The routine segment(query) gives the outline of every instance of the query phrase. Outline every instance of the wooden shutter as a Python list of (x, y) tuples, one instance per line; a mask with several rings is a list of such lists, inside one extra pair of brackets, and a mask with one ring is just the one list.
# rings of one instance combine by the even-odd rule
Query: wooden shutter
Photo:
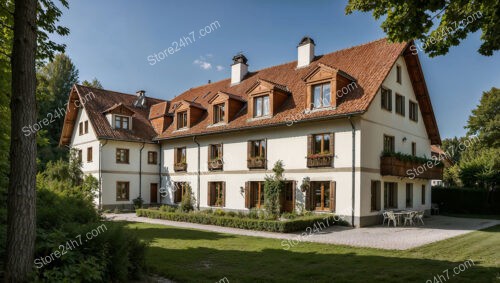
[(307, 153), (308, 155), (312, 155), (313, 153), (313, 135), (308, 135), (307, 146)]
[(245, 192), (244, 190), (245, 196), (245, 208), (250, 208), (251, 197), (250, 196), (250, 182), (245, 182)]
[(251, 157), (251, 151), (252, 145), (252, 141), (248, 141), (247, 144), (247, 159), (250, 159)]
[(330, 145), (329, 150), (330, 154), (334, 155), (334, 133), (330, 133)]
[(264, 138), (265, 148), (265, 152), (264, 159), (265, 165), (264, 169), (267, 169), (268, 168), (267, 163), (268, 163), (267, 160), (267, 153), (269, 149), (268, 148), (267, 137), (265, 140)]
[(177, 157), (178, 151), (178, 149), (176, 148), (174, 148), (174, 164), (176, 164), (178, 159)]
[(212, 201), (211, 203), (212, 191), (212, 187), (210, 182), (208, 182), (207, 191), (207, 205), (210, 206), (211, 206), (211, 205)]
[(296, 187), (297, 181), (292, 181), (292, 211), (295, 211), (295, 209), (296, 203), (295, 205), (296, 199)]
[(336, 199), (336, 195), (335, 197), (336, 191), (336, 181), (331, 181), (330, 184), (330, 209), (331, 211), (335, 211), (336, 207), (335, 203)]
[(312, 195), (311, 197), (312, 186), (310, 186), (305, 192), (305, 208), (306, 210), (311, 211), (312, 209)]
[(226, 191), (226, 189), (225, 182), (222, 182), (222, 207), (225, 207)]

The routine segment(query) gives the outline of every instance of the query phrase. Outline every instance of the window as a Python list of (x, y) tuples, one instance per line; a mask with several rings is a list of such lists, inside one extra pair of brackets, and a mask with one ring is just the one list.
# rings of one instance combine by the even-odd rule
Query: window
[(380, 207), (380, 203), (381, 199), (380, 198), (381, 182), (379, 181), (371, 181), (371, 211), (377, 211), (381, 209)]
[(129, 201), (129, 182), (119, 182), (121, 181), (117, 182), (116, 191), (116, 201)]
[(117, 148), (116, 151), (116, 163), (120, 163), (127, 164), (129, 163), (129, 149), (123, 149)]
[(313, 91), (312, 102), (315, 108), (327, 107), (331, 105), (331, 88), (330, 83), (326, 83), (322, 84), (312, 85)]
[(312, 195), (313, 201), (313, 208), (316, 210), (329, 210), (331, 207), (331, 197), (330, 182), (328, 181), (313, 181), (315, 182), (311, 182)]
[(317, 135), (313, 135), (313, 148), (312, 150), (313, 154), (331, 154), (330, 149), (330, 142), (331, 144), (330, 138), (330, 134), (315, 134)]
[(395, 143), (394, 139), (396, 139), (392, 136), (384, 135), (384, 152), (391, 152), (391, 153), (395, 152)]
[(223, 103), (221, 104), (214, 105), (214, 115), (213, 119), (214, 119), (213, 123), (216, 124), (222, 122), (224, 122), (225, 112), (225, 104)]
[(84, 122), (84, 134), (87, 134), (88, 132), (88, 120)]
[(79, 134), (80, 136), (83, 135), (84, 128), (83, 127), (83, 122), (80, 122), (79, 125)]
[(256, 97), (252, 100), (254, 100), (254, 117), (260, 117), (269, 115), (269, 108), (270, 110), (269, 103), (269, 96), (267, 95), (265, 96)]
[(264, 140), (257, 140), (255, 141), (251, 141), (250, 144), (250, 158), (260, 157), (264, 158), (266, 155), (266, 141)]
[(148, 151), (148, 164), (155, 164), (159, 163), (157, 161), (157, 152), (152, 151)]
[(406, 207), (409, 208), (413, 207), (413, 184), (411, 183), (407, 183), (406, 186), (406, 199), (405, 197), (406, 203)]
[(175, 151), (176, 154), (175, 159), (175, 163), (177, 164), (181, 164), (186, 163), (186, 147), (182, 147), (180, 148), (176, 148)]
[(413, 157), (414, 156), (416, 156), (416, 143), (414, 142), (412, 142), (412, 149), (411, 149)]
[(405, 100), (404, 96), (397, 94), (396, 95), (396, 113), (401, 115), (404, 116), (405, 116)]
[(83, 150), (79, 149), (77, 151), (78, 158), (77, 156), (78, 162), (79, 162), (81, 163), (83, 159), (82, 156), (82, 151)]
[(120, 129), (129, 129), (129, 117), (115, 115), (115, 128)]
[(382, 88), (381, 89), (381, 100), (382, 98), (381, 105), (382, 109), (389, 110), (387, 111), (392, 111), (392, 92), (390, 89)]
[(209, 149), (210, 151), (210, 158), (209, 156), (210, 161), (214, 161), (221, 160), (223, 156), (222, 149), (222, 144), (212, 144)]
[(409, 116), (410, 120), (417, 122), (418, 120), (418, 107), (417, 103), (413, 102), (414, 101), (409, 101)]
[(427, 186), (423, 185), (421, 187), (421, 204), (424, 205), (425, 205), (426, 201), (426, 187)]
[(173, 189), (174, 191), (174, 201), (175, 203), (179, 203), (182, 201), (182, 197), (184, 196), (186, 192), (188, 187), (188, 183), (186, 182), (175, 182), (174, 185)]
[(92, 162), (93, 158), (93, 154), (92, 147), (88, 147), (87, 150), (87, 162)]
[(208, 195), (208, 204), (209, 206), (213, 206), (224, 207), (225, 205), (225, 183), (223, 182), (209, 182), (208, 184), (209, 188)]
[(184, 111), (177, 114), (177, 129), (181, 129), (189, 127), (188, 126), (187, 111)]
[(384, 182), (384, 208), (397, 208), (397, 183), (391, 182)]
[(397, 65), (396, 68), (396, 81), (401, 84), (402, 80), (401, 82), (401, 66)]
[(264, 182), (250, 182), (250, 207), (260, 208), (264, 206)]

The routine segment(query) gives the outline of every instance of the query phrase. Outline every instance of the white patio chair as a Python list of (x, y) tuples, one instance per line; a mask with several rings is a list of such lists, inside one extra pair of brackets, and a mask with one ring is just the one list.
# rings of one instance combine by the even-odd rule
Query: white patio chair
[(383, 211), (382, 213), (383, 219), (383, 225), (384, 225), (386, 220), (388, 220), (387, 211)]
[(392, 220), (393, 223), (395, 228), (397, 224), (397, 220), (395, 215), (392, 211), (388, 211), (386, 212), (388, 219), (388, 225), (389, 227)]
[(423, 220), (424, 215), (424, 211), (419, 211), (415, 214), (414, 218), (416, 223), (418, 223), (419, 221), (423, 224), (421, 225), (425, 225), (425, 224)]
[(414, 225), (413, 219), (415, 214), (414, 212), (410, 212), (404, 215), (404, 226), (408, 225), (407, 224), (407, 223), (412, 226)]

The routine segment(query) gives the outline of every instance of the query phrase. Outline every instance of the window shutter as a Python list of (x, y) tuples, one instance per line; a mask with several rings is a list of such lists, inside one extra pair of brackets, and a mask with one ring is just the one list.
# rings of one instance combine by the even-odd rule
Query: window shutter
[(296, 187), (297, 181), (292, 181), (292, 211), (295, 211), (296, 193)]
[(225, 207), (226, 191), (226, 189), (225, 182), (222, 182), (222, 207)]
[(313, 135), (308, 135), (307, 146), (307, 153), (308, 155), (312, 155), (313, 151)]
[(208, 153), (207, 160), (209, 162), (211, 161), (211, 157), (212, 145), (209, 145), (207, 148)]
[(209, 181), (207, 188), (207, 205), (210, 206), (211, 206), (211, 204), (212, 188), (211, 184)]
[(331, 181), (330, 184), (330, 210), (334, 212), (335, 212), (336, 208), (335, 202), (336, 200), (336, 181)]
[(250, 186), (249, 182), (245, 182), (245, 186), (244, 190), (245, 196), (245, 208), (250, 208), (250, 199), (251, 201), (250, 194)]
[(334, 133), (330, 133), (330, 149), (329, 147), (330, 154), (334, 155), (334, 141), (335, 143), (334, 139), (335, 137)]
[(251, 157), (251, 151), (252, 143), (253, 142), (249, 141), (247, 143), (247, 159), (250, 159)]
[(177, 155), (178, 153), (178, 152), (177, 148), (174, 148), (174, 164), (176, 164), (178, 159)]
[(268, 165), (267, 158), (267, 153), (269, 149), (268, 148), (267, 137), (265, 140), (264, 138), (265, 146), (265, 151), (264, 160), (265, 164), (264, 169), (267, 169), (268, 168), (267, 163)]
[(307, 211), (311, 211), (312, 209), (312, 198), (311, 193), (312, 189), (310, 186), (305, 192), (305, 208)]

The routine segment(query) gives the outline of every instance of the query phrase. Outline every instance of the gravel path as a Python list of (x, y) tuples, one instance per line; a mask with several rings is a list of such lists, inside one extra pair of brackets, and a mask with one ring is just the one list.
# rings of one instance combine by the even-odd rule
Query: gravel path
[[(411, 227), (395, 227), (377, 226), (361, 228), (354, 228), (339, 226), (334, 226), (324, 229), (317, 233), (313, 233), (309, 235), (309, 229), (306, 236), (302, 238), (301, 234), (306, 231), (286, 234), (280, 233), (266, 232), (199, 224), (138, 217), (133, 213), (127, 213), (125, 214), (104, 214), (107, 219), (118, 221), (125, 221), (149, 223), (182, 228), (196, 229), (221, 233), (289, 240), (295, 243), (299, 241), (346, 245), (360, 247), (367, 247), (385, 249), (406, 250), (471, 232), (500, 224), (500, 220), (495, 220), (464, 218), (460, 218), (441, 216), (433, 216), (429, 218), (424, 218), (425, 226)], [(289, 245), (293, 246), (290, 241), (285, 241)], [(288, 245), (283, 242), (283, 246)]]

